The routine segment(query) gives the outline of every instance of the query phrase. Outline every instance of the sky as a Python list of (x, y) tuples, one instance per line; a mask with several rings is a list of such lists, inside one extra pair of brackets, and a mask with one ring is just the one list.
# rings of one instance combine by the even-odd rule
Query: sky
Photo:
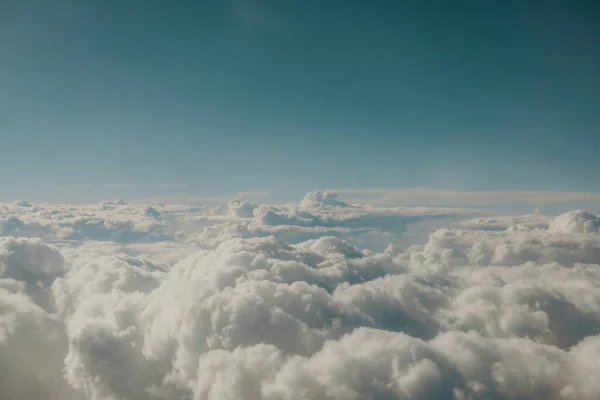
[(223, 400), (389, 399), (600, 400), (600, 265), (600, 47), (599, 0), (359, 0), (0, 0), (0, 400), (43, 399), (53, 400), (182, 399)]
[(0, 160), (0, 200), (93, 201), (117, 197), (134, 198), (180, 194), (209, 197), (235, 194), (240, 191), (268, 191), (283, 199), (300, 199), (308, 190), (334, 188), (353, 190), (412, 188), (467, 191), (520, 190), (599, 192), (600, 56), (596, 46), (600, 39), (600, 5), (594, 1), (458, 1), (256, 1), (180, 1), (176, 2), (61, 0), (51, 2), (0, 0), (0, 137), (4, 148)]

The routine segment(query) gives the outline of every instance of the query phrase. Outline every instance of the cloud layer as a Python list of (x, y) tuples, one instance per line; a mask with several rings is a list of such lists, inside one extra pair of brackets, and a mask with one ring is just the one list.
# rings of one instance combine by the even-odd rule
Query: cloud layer
[[(600, 368), (600, 238), (598, 216), (577, 210), (556, 216), (482, 216), (465, 209), (437, 209), (348, 205), (329, 193), (310, 193), (301, 203), (273, 206), (234, 201), (223, 207), (196, 207), (160, 204), (144, 205), (115, 201), (86, 206), (18, 203), (2, 205), (0, 252), (0, 399), (245, 399), (249, 400), (352, 399), (600, 399), (600, 385), (596, 378)], [(446, 225), (431, 232), (422, 245), (404, 241), (413, 226)]]
[(419, 204), (434, 206), (442, 205), (447, 206), (488, 206), (511, 205), (527, 205), (532, 206), (575, 203), (589, 203), (596, 204), (600, 199), (600, 192), (537, 191), (499, 190), (493, 191), (465, 191), (432, 189), (419, 187), (417, 188), (391, 189), (336, 189), (335, 192), (350, 197), (358, 197), (360, 201), (375, 204), (406, 204), (410, 205)]

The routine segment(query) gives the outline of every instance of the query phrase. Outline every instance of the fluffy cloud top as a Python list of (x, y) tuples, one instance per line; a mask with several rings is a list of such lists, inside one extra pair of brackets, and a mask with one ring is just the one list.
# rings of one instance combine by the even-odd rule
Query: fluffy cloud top
[(307, 194), (301, 202), (300, 206), (304, 208), (313, 208), (327, 206), (333, 206), (344, 207), (349, 205), (343, 201), (337, 200), (338, 194), (336, 193), (327, 191), (323, 192), (315, 191)]
[[(113, 202), (89, 206), (5, 205), (2, 212), (6, 237), (0, 238), (0, 399), (245, 399), (249, 400), (352, 399), (591, 399), (600, 399), (600, 269), (600, 240), (596, 216), (577, 210), (559, 216), (473, 217), (468, 211), (369, 207), (340, 204), (325, 194), (311, 194), (299, 205), (267, 206), (232, 200), (224, 209), (202, 209), (171, 205), (133, 205)], [(410, 223), (460, 214), (467, 221), (432, 232), (426, 243), (407, 247), (391, 245), (385, 251), (360, 246), (357, 237), (372, 231), (393, 243)]]
[(550, 230), (554, 232), (577, 233), (598, 233), (600, 230), (600, 218), (583, 210), (574, 210), (560, 215), (553, 220), (550, 225)]

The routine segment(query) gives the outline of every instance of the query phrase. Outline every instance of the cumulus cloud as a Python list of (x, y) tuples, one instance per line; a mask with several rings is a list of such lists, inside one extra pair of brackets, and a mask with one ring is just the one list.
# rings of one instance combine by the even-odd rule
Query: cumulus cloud
[(338, 206), (343, 207), (348, 206), (348, 204), (337, 199), (338, 194), (333, 192), (327, 191), (323, 192), (315, 191), (307, 194), (301, 202), (300, 206), (304, 208), (310, 208), (326, 206)]
[[(600, 368), (600, 249), (597, 216), (578, 210), (557, 216), (477, 216), (468, 210), (387, 208), (342, 203), (326, 193), (310, 193), (299, 205), (267, 205), (235, 200), (220, 208), (198, 208), (168, 204), (130, 204), (118, 201), (85, 206), (33, 204), (29, 207), (11, 204), (0, 207), (3, 222), (16, 217), (22, 224), (7, 225), (0, 247), (0, 399), (245, 399), (249, 400), (342, 399), (600, 399), (600, 386), (596, 378)], [(453, 217), (445, 221), (453, 226), (432, 230), (425, 242), (408, 247), (393, 244), (411, 224)], [(389, 239), (387, 247), (361, 246), (358, 237), (370, 231)]]
[(244, 202), (238, 199), (228, 202), (228, 210), (229, 214), (235, 217), (240, 218), (252, 218), (254, 215), (254, 211), (259, 205), (249, 202)]
[(573, 210), (556, 217), (550, 224), (550, 230), (554, 232), (577, 233), (598, 233), (600, 230), (600, 218), (583, 210)]
[(199, 222), (205, 229), (198, 241), (205, 245), (210, 243), (214, 245), (234, 235), (242, 237), (263, 237), (272, 235), (283, 241), (295, 243), (325, 236), (334, 236), (346, 239), (353, 243), (381, 251), (392, 242), (398, 245), (405, 245), (421, 237), (423, 232), (419, 232), (419, 227), (445, 226), (469, 216), (481, 214), (478, 210), (453, 208), (404, 207), (383, 207), (357, 204), (351, 205), (337, 200), (337, 195), (330, 192), (311, 192), (298, 204), (269, 205), (257, 204), (235, 199), (228, 204), (227, 218), (218, 213), (210, 215), (200, 215), (187, 220)]
[(49, 241), (66, 240), (112, 240), (122, 242), (155, 241), (168, 238), (169, 234), (168, 230), (169, 222), (179, 214), (194, 212), (198, 209), (187, 206), (165, 206), (162, 214), (155, 207), (138, 204), (129, 204), (119, 199), (90, 205), (78, 205), (37, 203), (31, 204), (26, 208), (21, 205), (7, 204), (0, 204), (0, 233), (5, 236), (26, 237), (40, 237)]

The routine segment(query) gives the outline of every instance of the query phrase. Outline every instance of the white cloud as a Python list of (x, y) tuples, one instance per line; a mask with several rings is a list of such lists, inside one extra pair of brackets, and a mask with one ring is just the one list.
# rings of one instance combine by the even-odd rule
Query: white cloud
[[(483, 216), (464, 210), (347, 205), (326, 194), (312, 194), (301, 203), (273, 206), (236, 200), (217, 208), (163, 204), (134, 204), (118, 201), (82, 206), (40, 204), (0, 206), (3, 233), (21, 237), (0, 237), (0, 395), (1, 399), (43, 398), (64, 399), (246, 399), (250, 400), (303, 399), (578, 399), (600, 399), (600, 386), (596, 378), (600, 365), (600, 240), (596, 216), (578, 210), (558, 216)], [(367, 232), (393, 244), (404, 235), (408, 226), (442, 220), (450, 226), (432, 231), (426, 243), (407, 247), (393, 245), (382, 251), (380, 244), (364, 248), (358, 239)]]
[(300, 205), (303, 208), (311, 208), (327, 206), (331, 206), (344, 207), (348, 206), (348, 204), (337, 199), (338, 194), (333, 192), (328, 191), (322, 192), (317, 191), (308, 193), (301, 202)]
[(237, 199), (228, 202), (228, 210), (229, 214), (235, 217), (240, 218), (254, 218), (254, 210), (259, 206), (253, 203), (247, 202), (243, 202)]
[(600, 218), (583, 210), (574, 210), (563, 214), (554, 219), (550, 224), (549, 229), (554, 232), (579, 233), (596, 233), (600, 232)]

